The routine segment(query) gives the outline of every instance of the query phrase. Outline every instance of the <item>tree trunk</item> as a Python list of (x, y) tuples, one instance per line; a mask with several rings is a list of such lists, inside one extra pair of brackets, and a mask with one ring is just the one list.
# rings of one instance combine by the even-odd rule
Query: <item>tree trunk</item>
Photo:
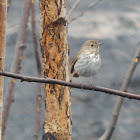
[[(5, 0), (0, 0), (0, 71), (4, 69), (4, 65), (5, 51), (5, 42), (6, 26), (6, 19), (7, 5), (7, 1)], [(0, 76), (0, 140), (2, 139), (2, 115), (3, 99), (3, 83), (4, 79), (3, 76)]]
[[(69, 81), (68, 62), (68, 53), (67, 38), (66, 17), (66, 10), (65, 6), (66, 0), (40, 0), (41, 24), (41, 40), (40, 40), (42, 56), (43, 70), (44, 77), (50, 77), (48, 78), (58, 79), (66, 81)], [(71, 140), (71, 107), (70, 88), (59, 85), (51, 84), (45, 84), (44, 88), (45, 96), (45, 114), (44, 129), (44, 133), (43, 140)]]

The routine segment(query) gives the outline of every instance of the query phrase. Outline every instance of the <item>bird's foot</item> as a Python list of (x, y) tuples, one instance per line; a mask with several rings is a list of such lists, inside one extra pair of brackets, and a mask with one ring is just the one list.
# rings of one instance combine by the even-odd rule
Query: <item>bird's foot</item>
[(81, 82), (80, 86), (81, 84), (81, 89), (83, 89), (83, 84)]

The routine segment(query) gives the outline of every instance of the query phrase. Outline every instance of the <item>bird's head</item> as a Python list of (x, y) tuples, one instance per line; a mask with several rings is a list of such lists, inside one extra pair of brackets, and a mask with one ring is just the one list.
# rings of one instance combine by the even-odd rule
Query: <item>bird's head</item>
[(82, 51), (86, 50), (89, 51), (98, 52), (99, 50), (100, 45), (104, 44), (102, 43), (98, 43), (97, 41), (93, 40), (89, 40), (85, 42), (81, 48)]

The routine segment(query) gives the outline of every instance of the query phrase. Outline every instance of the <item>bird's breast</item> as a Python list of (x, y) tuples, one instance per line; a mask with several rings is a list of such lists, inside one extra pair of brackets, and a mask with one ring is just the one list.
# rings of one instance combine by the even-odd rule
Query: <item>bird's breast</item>
[(99, 54), (96, 55), (92, 53), (85, 53), (87, 54), (82, 54), (79, 58), (75, 65), (74, 70), (75, 68), (76, 73), (80, 75), (81, 76), (89, 77), (96, 74), (100, 69), (101, 65), (101, 59)]

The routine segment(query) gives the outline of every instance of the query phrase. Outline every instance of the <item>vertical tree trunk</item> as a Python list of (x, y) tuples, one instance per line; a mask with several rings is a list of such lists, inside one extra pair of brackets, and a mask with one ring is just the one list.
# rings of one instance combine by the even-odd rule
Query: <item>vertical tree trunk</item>
[[(66, 10), (65, 6), (66, 0), (40, 0), (41, 24), (41, 40), (40, 40), (42, 56), (43, 68), (44, 77), (46, 77), (68, 81), (69, 81), (68, 62), (68, 53), (67, 38), (66, 17)], [(71, 107), (70, 90), (68, 87), (60, 86), (62, 85), (45, 84), (44, 88), (45, 96), (45, 114), (44, 129), (44, 133), (43, 140), (71, 140)]]
[[(0, 70), (3, 70), (4, 69), (4, 65), (5, 51), (5, 42), (6, 26), (6, 15), (7, 9), (6, 11), (7, 7), (7, 1), (5, 0), (0, 0)], [(0, 76), (0, 140), (2, 139), (2, 115), (3, 99), (3, 83), (4, 79), (3, 76)]]

